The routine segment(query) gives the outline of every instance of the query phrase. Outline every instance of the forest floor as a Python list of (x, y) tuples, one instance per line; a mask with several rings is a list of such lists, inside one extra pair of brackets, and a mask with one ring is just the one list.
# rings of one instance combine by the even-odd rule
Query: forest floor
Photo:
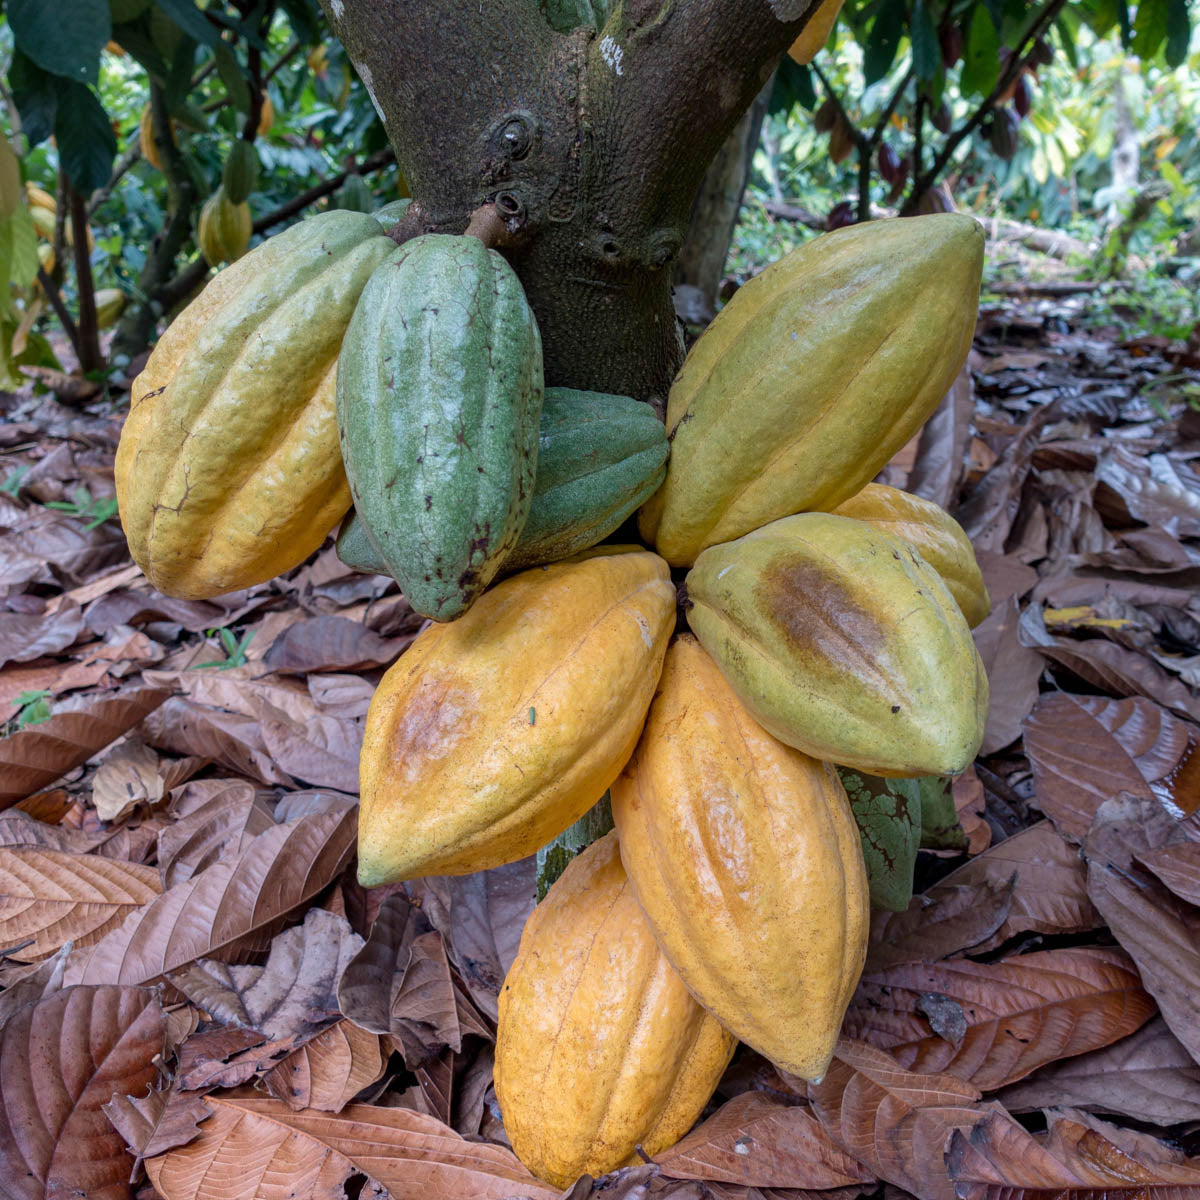
[[(268, 584), (205, 602), (159, 595), (130, 561), (112, 505), (112, 463), (124, 408), (66, 408), (47, 395), (0, 394), (0, 765), (0, 1055), (0, 1158), (49, 1194), (68, 1186), (145, 1197), (343, 1196), (448, 1197), (558, 1196), (526, 1173), (507, 1147), (491, 1081), (497, 993), (534, 898), (532, 859), (486, 874), (362, 890), (352, 874), (359, 746), (372, 689), (422, 625), (389, 579), (350, 572), (328, 544), (303, 566)], [(569, 1197), (987, 1197), (1200, 1196), (1200, 1112), (1200, 608), (1200, 340), (1132, 339), (1081, 320), (1077, 298), (1020, 295), (985, 304), (968, 368), (924, 432), (888, 466), (884, 479), (948, 506), (971, 536), (992, 598), (992, 613), (974, 633), (991, 681), (991, 710), (981, 757), (954, 788), (968, 851), (921, 852), (910, 909), (874, 913), (867, 967), (826, 1078), (805, 1086), (743, 1047), (694, 1133), (655, 1160), (570, 1189)]]

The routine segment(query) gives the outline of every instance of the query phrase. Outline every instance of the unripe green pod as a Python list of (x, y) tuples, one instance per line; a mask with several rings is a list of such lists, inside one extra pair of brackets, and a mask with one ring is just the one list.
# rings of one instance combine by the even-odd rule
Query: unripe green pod
[(339, 360), (337, 399), (342, 453), (357, 512), (414, 610), (437, 621), (451, 620), (468, 610), (517, 543), (532, 501), (543, 390), (541, 338), (519, 280), (505, 260), (474, 237), (431, 234), (409, 240), (388, 256), (369, 279), (348, 328)]

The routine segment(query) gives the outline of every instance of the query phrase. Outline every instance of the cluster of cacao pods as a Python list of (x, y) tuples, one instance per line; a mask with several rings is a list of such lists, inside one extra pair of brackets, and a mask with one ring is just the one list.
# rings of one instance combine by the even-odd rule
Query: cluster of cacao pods
[[(866, 953), (868, 886), (858, 832), (834, 763), (885, 776), (957, 774), (970, 764), (981, 740), (988, 685), (968, 627), (988, 611), (983, 582), (963, 531), (935, 505), (869, 481), (931, 414), (962, 365), (972, 338), (982, 262), (981, 227), (957, 214), (870, 223), (815, 238), (742, 287), (689, 353), (670, 391), (666, 427), (637, 399), (544, 387), (539, 327), (508, 261), (474, 237), (426, 233), (397, 245), (384, 233), (398, 207), (372, 215), (340, 210), (302, 221), (225, 268), (165, 332), (135, 385), (116, 461), (118, 506), (134, 558), (161, 591), (197, 598), (248, 586), (300, 564), (342, 520), (337, 549), (348, 564), (390, 573), (429, 623), (382, 679), (368, 712), (360, 769), (359, 880), (365, 885), (490, 869), (536, 852), (610, 793), (615, 829), (572, 861), (529, 920), (499, 1000), (495, 1085), (512, 1147), (533, 1172), (560, 1186), (666, 1148), (693, 1125), (740, 1039), (805, 1079), (822, 1076)], [(642, 543), (601, 544), (636, 511)]]

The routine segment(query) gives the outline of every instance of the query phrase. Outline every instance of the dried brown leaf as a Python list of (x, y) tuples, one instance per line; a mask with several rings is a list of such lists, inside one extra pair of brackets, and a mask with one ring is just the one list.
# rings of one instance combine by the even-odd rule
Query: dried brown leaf
[(999, 886), (1012, 882), (1011, 904), (1003, 924), (991, 936), (972, 947), (974, 953), (989, 949), (1022, 932), (1077, 933), (1100, 927), (1104, 922), (1088, 899), (1086, 868), (1077, 848), (1064, 841), (1050, 821), (1042, 821), (992, 847), (953, 872), (925, 894), (935, 900), (945, 888)]
[(325, 674), (309, 676), (307, 683), (310, 695), (319, 709), (332, 712), (343, 718), (357, 719), (365, 717), (372, 697), (376, 689), (371, 680), (357, 675)]
[(169, 692), (160, 688), (137, 687), (89, 700), (85, 707), (54, 715), (44, 722), (20, 731), (0, 741), (0, 807), (6, 807), (44, 787), (83, 762), (126, 732), (167, 700)]
[(112, 836), (112, 831), (102, 830), (88, 832), (70, 825), (52, 824), (31, 815), (23, 809), (25, 802), (20, 806), (15, 806), (0, 814), (0, 846), (17, 847), (38, 847), (71, 853), (84, 854), (92, 851)]
[(362, 1090), (382, 1077), (386, 1064), (386, 1056), (382, 1053), (379, 1035), (362, 1029), (349, 1020), (342, 1019), (294, 1051), (265, 1075), (263, 1082), (270, 1093), (294, 1110), (306, 1108), (337, 1113)]
[(0, 945), (22, 961), (33, 961), (53, 955), (69, 940), (79, 948), (96, 942), (133, 912), (156, 898), (162, 891), (156, 869), (109, 859), (93, 854), (73, 854), (27, 847), (0, 849)]
[(150, 1090), (146, 1096), (115, 1094), (110, 1101), (102, 1106), (111, 1123), (124, 1140), (129, 1149), (138, 1159), (161, 1154), (175, 1147), (185, 1145), (199, 1135), (199, 1123), (209, 1116), (209, 1110), (198, 1096), (183, 1096), (168, 1090)]
[(83, 615), (77, 604), (64, 604), (56, 611), (37, 614), (7, 613), (0, 631), (0, 667), (10, 662), (31, 662), (36, 659), (61, 652), (74, 644), (83, 628)]
[(271, 670), (281, 673), (305, 674), (310, 672), (333, 671), (352, 672), (390, 666), (415, 637), (415, 632), (396, 638), (384, 638), (364, 625), (341, 616), (324, 615), (294, 623), (276, 637), (265, 657), (265, 663)]
[(1158, 1016), (1135, 1034), (1100, 1050), (1045, 1067), (1023, 1081), (1004, 1089), (997, 1097), (1009, 1111), (1024, 1111), (1057, 1106), (1066, 1106), (1125, 1115), (1165, 1125), (1200, 1120), (1200, 1068)]
[(872, 911), (866, 970), (875, 971), (902, 963), (927, 961), (949, 957), (987, 941), (1004, 925), (1011, 908), (1015, 880), (1009, 879), (990, 879), (980, 884), (942, 886), (926, 895), (914, 896), (906, 912), (894, 913), (876, 909)]
[(158, 833), (157, 859), (165, 886), (170, 887), (191, 877), (197, 872), (224, 858), (234, 858), (241, 854), (255, 837), (271, 828), (274, 822), (265, 797), (243, 780), (204, 780), (182, 789), (172, 801), (172, 811), (185, 814)]
[(1100, 802), (1121, 791), (1152, 799), (1151, 784), (1165, 779), (1178, 765), (1188, 750), (1188, 726), (1143, 697), (1120, 700), (1052, 692), (1044, 696), (1025, 725), (1025, 748), (1034, 770), (1037, 803), (1064, 836), (1080, 842), (1090, 827)]
[(67, 978), (72, 982), (151, 982), (202, 957), (227, 958), (251, 935), (260, 935), (326, 887), (350, 859), (356, 830), (356, 813), (343, 811), (307, 817), (272, 828), (253, 840), (238, 858), (219, 861), (170, 889), (92, 947), (73, 956)]
[(146, 1161), (146, 1171), (156, 1188), (171, 1200), (343, 1200), (343, 1181), (358, 1173), (386, 1188), (393, 1200), (506, 1200), (517, 1195), (535, 1200), (558, 1200), (559, 1190), (540, 1183), (523, 1168), (511, 1152), (499, 1146), (465, 1141), (438, 1120), (403, 1109), (352, 1105), (336, 1115), (309, 1110), (294, 1112), (278, 1100), (224, 1093), (203, 1099), (213, 1115), (200, 1126), (200, 1134), (192, 1143)]
[(271, 1041), (266, 1035), (249, 1028), (217, 1028), (196, 1033), (185, 1041), (179, 1051), (174, 1083), (181, 1091), (238, 1086), (271, 1069), (294, 1049), (294, 1038)]
[(302, 718), (292, 718), (268, 703), (259, 704), (259, 724), (266, 749), (276, 763), (296, 779), (320, 787), (328, 787), (352, 794), (357, 793), (359, 784), (359, 761), (364, 727), (362, 722), (321, 713), (306, 692), (304, 698), (306, 709)]
[(1011, 744), (1021, 736), (1023, 723), (1038, 701), (1038, 684), (1045, 665), (1041, 655), (1021, 644), (1018, 633), (1019, 607), (1016, 596), (994, 600), (991, 614), (972, 632), (987, 673), (990, 700), (981, 753), (992, 754)]
[(119, 1200), (127, 1195), (133, 1161), (100, 1107), (115, 1093), (142, 1092), (156, 1079), (155, 1057), (162, 1052), (166, 1019), (154, 993), (144, 988), (74, 987), (53, 993), (14, 1016), (0, 1033), (0, 1076), (5, 1082), (0, 1109), (0, 1160), (6, 1164), (3, 1182), (6, 1196), (18, 1200), (42, 1200), (46, 1197), (85, 1195), (91, 1200)]
[(805, 1106), (790, 1106), (761, 1093), (748, 1092), (734, 1098), (682, 1140), (656, 1158), (664, 1174), (680, 1178), (710, 1180), (759, 1187), (825, 1189), (875, 1181), (870, 1172), (835, 1146), (824, 1128)]
[(970, 1129), (986, 1112), (978, 1103), (980, 1093), (972, 1086), (950, 1075), (923, 1075), (905, 1070), (888, 1053), (860, 1042), (842, 1038), (823, 1081), (808, 1086), (808, 1092), (819, 1119), (837, 1145), (879, 1177), (907, 1189), (925, 1200), (955, 1200), (954, 1187), (944, 1165), (944, 1152), (952, 1131)]
[[(924, 1073), (944, 1072), (967, 1080), (986, 1093), (1012, 1083), (1047, 1063), (1106, 1046), (1136, 1031), (1156, 1011), (1128, 957), (1116, 949), (1077, 948), (1037, 952), (988, 964), (962, 960), (932, 964), (908, 964), (865, 976), (846, 1016), (843, 1033), (888, 1051), (904, 1068)], [(936, 1034), (923, 1011), (923, 999), (930, 994), (958, 1005), (965, 1022), (965, 1035), (957, 1045)]]
[(1142, 852), (1138, 857), (1174, 894), (1196, 906), (1200, 906), (1200, 842), (1185, 842)]
[(140, 803), (154, 804), (160, 801), (165, 793), (165, 780), (160, 770), (161, 761), (152, 749), (136, 739), (128, 739), (107, 754), (94, 776), (92, 801), (100, 819), (107, 822), (119, 821)]
[(317, 907), (307, 912), (303, 923), (273, 937), (265, 965), (233, 965), (202, 959), (171, 975), (171, 981), (194, 1004), (222, 1024), (255, 1029), (273, 1039), (311, 1035), (337, 1014), (337, 986), (347, 965), (364, 943), (343, 918)]
[(4, 971), (2, 980), (3, 990), (0, 994), (0, 1027), (5, 1024), (22, 1009), (61, 989), (68, 951), (65, 947), (56, 954), (34, 965), (8, 967)]
[(1123, 795), (1102, 804), (1084, 844), (1090, 898), (1137, 967), (1146, 990), (1154, 997), (1169, 1028), (1196, 1060), (1200, 1062), (1200, 910), (1176, 898), (1151, 875), (1132, 861), (1134, 856), (1165, 845), (1177, 830), (1156, 800)]

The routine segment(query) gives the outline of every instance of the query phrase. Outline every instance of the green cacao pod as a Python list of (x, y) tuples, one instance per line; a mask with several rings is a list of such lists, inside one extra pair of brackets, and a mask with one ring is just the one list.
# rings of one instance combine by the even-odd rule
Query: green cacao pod
[(120, 289), (108, 288), (95, 291), (94, 297), (98, 328), (102, 330), (109, 328), (116, 323), (124, 309), (126, 302), (126, 294)]
[(415, 611), (436, 620), (449, 621), (465, 612), (496, 574), (521, 535), (533, 493), (543, 392), (541, 338), (518, 278), (506, 261), (473, 237), (434, 234), (414, 238), (394, 250), (368, 280), (346, 334), (336, 385), (343, 458), (358, 514)]
[(197, 243), (205, 259), (214, 266), (240, 259), (248, 250), (252, 229), (251, 213), (247, 202), (234, 203), (221, 186), (206, 202), (202, 209), (197, 228)]
[(349, 174), (337, 194), (337, 208), (371, 214), (374, 208), (374, 200), (366, 183), (360, 174)]
[(969, 216), (944, 216), (868, 222), (812, 239), (739, 289), (692, 349), (671, 389), (666, 422), (672, 445), (665, 483), (642, 509), (639, 528), (672, 565), (689, 565), (703, 548), (731, 540), (778, 518), (806, 510), (830, 510), (862, 488), (930, 416), (966, 359), (975, 325), (984, 246), (983, 229)]
[(818, 759), (888, 777), (958, 774), (971, 764), (981, 742), (988, 706), (987, 678), (963, 614), (938, 573), (907, 543), (863, 522), (833, 514), (807, 513), (780, 520), (742, 538), (702, 552), (686, 581), (689, 624), (752, 714), (774, 737)]
[(276, 235), (218, 275), (167, 329), (132, 388), (131, 403), (116, 456), (115, 473), (120, 516), (133, 557), (157, 589), (169, 594), (199, 599), (250, 586), (296, 566), (315, 550), (351, 504), (339, 453), (334, 385), (339, 348), (358, 296), (374, 267), (395, 247), (372, 217), (336, 211), (310, 218)]
[(372, 215), (385, 229), (399, 221), (412, 202), (411, 198), (404, 198), (391, 201), (377, 209)]
[(234, 143), (225, 162), (222, 175), (222, 186), (229, 200), (236, 205), (246, 201), (253, 192), (257, 184), (259, 171), (259, 162), (257, 153), (253, 145), (243, 139), (238, 139)]
[[(533, 497), (526, 522), (515, 548), (502, 565), (503, 573), (566, 558), (595, 544), (614, 531), (662, 482), (668, 450), (664, 427), (649, 406), (627, 397), (555, 388), (546, 390), (541, 414), (537, 467)], [(387, 566), (361, 520), (352, 511), (339, 534), (336, 547), (342, 561), (353, 568), (375, 573), (387, 573)]]

